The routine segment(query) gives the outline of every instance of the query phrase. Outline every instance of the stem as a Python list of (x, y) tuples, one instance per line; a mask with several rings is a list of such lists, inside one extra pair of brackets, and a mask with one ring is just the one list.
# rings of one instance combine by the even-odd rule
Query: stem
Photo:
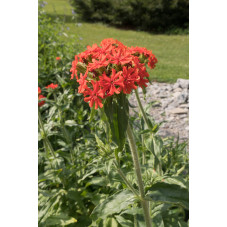
[(150, 125), (145, 112), (142, 105), (139, 97), (138, 91), (136, 88), (135, 92), (137, 101), (139, 105), (139, 107), (143, 116), (145, 122), (148, 128), (149, 128), (149, 124)]
[[(139, 97), (138, 90), (135, 90), (135, 94), (136, 94), (137, 101), (139, 105), (140, 110), (142, 114), (144, 120), (148, 128), (150, 127), (150, 123), (149, 122), (146, 114), (144, 110)], [(162, 167), (161, 162), (159, 159), (159, 164), (158, 169), (159, 167), (158, 171), (161, 176), (162, 174)], [(143, 164), (145, 164), (145, 153), (143, 157), (144, 159)], [(143, 143), (143, 134), (142, 136), (142, 145)]]
[(126, 177), (120, 168), (116, 161), (114, 161), (114, 164), (119, 174), (125, 183), (134, 194), (138, 197), (141, 197), (139, 195), (131, 184), (127, 179)]
[[(146, 158), (145, 151), (146, 150), (142, 149), (142, 165), (145, 165), (146, 163)], [(141, 135), (142, 139), (142, 146), (144, 149), (144, 135), (143, 134)]]
[(56, 160), (56, 156), (55, 154), (52, 146), (47, 136), (46, 135), (46, 134), (43, 123), (41, 114), (39, 108), (38, 111), (38, 118), (40, 125), (41, 128), (43, 132), (44, 145), (45, 143), (49, 148), (49, 149)]
[(134, 165), (138, 183), (140, 193), (141, 197), (141, 204), (143, 208), (145, 218), (146, 226), (148, 227), (152, 227), (151, 216), (150, 218), (149, 207), (149, 203), (143, 198), (145, 198), (145, 194), (144, 187), (142, 179), (141, 169), (139, 161), (138, 155), (134, 138), (132, 130), (130, 126), (130, 124), (128, 124), (127, 133), (129, 143), (133, 160)]

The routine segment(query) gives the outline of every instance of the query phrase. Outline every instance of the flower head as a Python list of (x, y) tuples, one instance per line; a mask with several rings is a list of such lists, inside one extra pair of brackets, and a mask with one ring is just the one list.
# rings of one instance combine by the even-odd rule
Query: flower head
[(53, 90), (57, 88), (58, 86), (58, 84), (55, 84), (51, 83), (50, 85), (46, 86), (46, 89), (52, 89)]
[(58, 61), (62, 59), (60, 57), (56, 57), (57, 62)]
[(38, 88), (38, 95), (42, 94), (41, 93), (41, 90), (39, 86)]
[(142, 47), (127, 47), (117, 40), (111, 38), (107, 39), (104, 39), (98, 47), (97, 43), (87, 47), (85, 51), (75, 56), (75, 60), (72, 62), (72, 66), (70, 70), (72, 79), (76, 78), (79, 85), (78, 92), (83, 94), (85, 102), (89, 102), (89, 106), (91, 107), (95, 106), (95, 109), (103, 107), (103, 101), (110, 96), (117, 95), (120, 93), (129, 94), (139, 87), (143, 88), (147, 86), (149, 74), (147, 72), (145, 65), (146, 64), (152, 69), (156, 66), (157, 60), (153, 52)]
[(40, 108), (43, 104), (44, 106), (45, 101), (43, 100), (44, 101), (39, 101), (42, 100), (43, 98), (47, 98), (45, 96), (41, 95), (41, 89), (42, 88), (38, 87), (38, 105)]
[[(38, 104), (39, 107), (43, 106), (45, 103), (45, 101), (41, 99), (46, 98), (45, 96), (41, 95), (39, 95), (38, 98), (39, 101)], [(41, 101), (40, 102), (40, 100), (41, 100)]]

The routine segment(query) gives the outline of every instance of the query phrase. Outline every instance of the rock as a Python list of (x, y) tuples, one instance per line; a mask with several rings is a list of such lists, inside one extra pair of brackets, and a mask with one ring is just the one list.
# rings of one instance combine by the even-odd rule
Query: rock
[(163, 99), (162, 101), (162, 105), (163, 109), (164, 109), (174, 100), (170, 99)]
[(173, 86), (173, 90), (178, 89), (176, 88), (180, 88), (180, 87), (179, 83), (176, 82)]
[(189, 104), (187, 103), (186, 104), (182, 104), (178, 107), (182, 108), (186, 108), (189, 109)]
[(177, 96), (176, 100), (179, 104), (186, 103), (188, 99), (188, 93), (184, 91), (179, 95)]
[(175, 98), (179, 96), (180, 94), (181, 96), (181, 92), (176, 92), (171, 95)]
[(182, 88), (178, 87), (176, 88), (175, 88), (173, 92), (175, 93), (176, 92), (182, 92)]
[(167, 113), (172, 114), (183, 114), (188, 113), (188, 110), (181, 108), (173, 108), (175, 109), (170, 109), (166, 110)]
[(178, 79), (176, 83), (178, 84), (180, 88), (184, 89), (188, 89), (189, 87), (189, 80), (182, 79)]

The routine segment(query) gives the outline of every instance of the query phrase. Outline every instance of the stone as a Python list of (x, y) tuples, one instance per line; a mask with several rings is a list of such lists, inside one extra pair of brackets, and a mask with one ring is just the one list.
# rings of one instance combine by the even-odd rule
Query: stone
[(180, 94), (181, 96), (181, 92), (176, 92), (171, 95), (175, 98), (179, 96)]
[(188, 89), (189, 87), (189, 80), (183, 79), (178, 79), (177, 81), (177, 85), (178, 84), (180, 88), (184, 89)]
[(174, 100), (170, 99), (163, 99), (162, 102), (162, 106), (164, 109)]
[(188, 113), (188, 110), (181, 108), (175, 108), (173, 109), (169, 109), (165, 111), (169, 113), (172, 114), (183, 114)]
[(186, 103), (188, 98), (188, 93), (184, 91), (185, 92), (183, 92), (176, 97), (176, 101), (180, 104)]
[(180, 86), (178, 82), (176, 82), (173, 86), (173, 90), (178, 89), (176, 88), (180, 88)]
[(173, 90), (174, 94), (176, 92), (182, 92), (182, 88), (178, 87)]
[(189, 104), (187, 103), (186, 104), (182, 104), (178, 107), (182, 108), (186, 108), (189, 109)]

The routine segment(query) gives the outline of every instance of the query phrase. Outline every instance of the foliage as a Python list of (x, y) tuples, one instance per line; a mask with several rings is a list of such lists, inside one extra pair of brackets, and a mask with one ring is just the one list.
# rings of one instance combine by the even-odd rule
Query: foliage
[[(80, 45), (79, 43), (75, 43), (71, 45), (67, 44), (61, 37), (64, 37), (65, 40), (69, 37), (66, 33), (67, 29), (65, 25), (58, 18), (52, 19), (47, 15), (43, 9), (44, 4), (41, 0), (39, 3), (38, 20), (38, 72), (39, 84), (44, 86), (52, 82), (56, 82), (56, 75), (68, 75), (73, 57), (75, 52), (79, 49)], [(57, 57), (61, 58), (58, 60), (57, 59)]]
[(189, 1), (187, 0), (130, 0), (90, 0), (70, 0), (79, 14), (84, 21), (97, 22), (102, 22), (123, 27), (140, 29), (143, 30), (157, 32), (170, 31), (175, 28), (188, 29), (189, 19)]
[[(115, 145), (106, 145), (106, 128), (95, 111), (89, 117), (88, 105), (83, 106), (80, 95), (76, 94), (71, 87), (70, 80), (64, 83), (58, 77), (60, 86), (51, 92), (42, 87), (42, 91), (47, 97), (46, 102), (40, 109), (46, 134), (53, 147), (56, 157), (54, 158), (45, 142), (44, 135), (41, 127), (39, 133), (39, 226), (116, 226), (135, 226), (136, 221), (139, 227), (144, 225), (142, 211), (137, 200), (121, 178), (115, 164)], [(148, 116), (154, 129), (151, 135), (148, 129), (144, 129), (144, 122), (141, 116), (136, 113), (130, 119), (130, 123), (134, 125), (136, 141), (142, 162), (142, 169), (147, 199), (152, 201), (152, 214), (154, 226), (161, 226), (160, 222), (167, 226), (186, 226), (188, 207), (188, 156), (185, 143), (180, 144), (172, 138), (164, 140), (157, 135), (159, 126)], [(125, 149), (118, 153), (119, 161), (122, 170), (133, 186), (137, 188), (128, 144), (126, 143)], [(149, 135), (161, 142), (155, 146), (153, 151), (145, 145), (149, 139)], [(155, 154), (160, 153), (160, 162), (155, 165)], [(157, 165), (162, 165), (159, 173)]]

